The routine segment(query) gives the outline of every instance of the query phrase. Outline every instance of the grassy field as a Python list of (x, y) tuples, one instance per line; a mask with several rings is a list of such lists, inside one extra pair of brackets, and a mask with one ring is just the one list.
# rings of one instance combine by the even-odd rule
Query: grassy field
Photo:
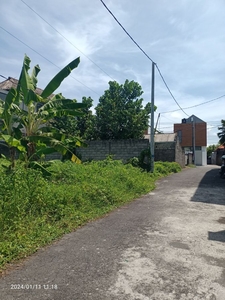
[(120, 161), (108, 159), (103, 161), (86, 163), (78, 165), (70, 162), (63, 163), (56, 160), (48, 169), (53, 175), (45, 178), (40, 172), (32, 169), (25, 169), (21, 166), (17, 166), (13, 172), (5, 171), (3, 160), (0, 166), (0, 269), (1, 273), (7, 266), (7, 264), (31, 254), (41, 247), (50, 243), (54, 240), (88, 222), (102, 216), (116, 208), (154, 189), (156, 180), (171, 173), (178, 172), (182, 169), (175, 163), (165, 163), (159, 162), (155, 163), (155, 169), (154, 173), (148, 173), (129, 164), (125, 165)]

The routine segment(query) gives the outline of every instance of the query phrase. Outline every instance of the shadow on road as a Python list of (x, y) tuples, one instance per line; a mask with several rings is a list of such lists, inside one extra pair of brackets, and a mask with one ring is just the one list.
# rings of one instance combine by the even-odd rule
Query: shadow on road
[[(220, 169), (215, 167), (206, 173), (200, 182), (195, 193), (192, 198), (191, 201), (196, 202), (200, 202), (208, 204), (225, 205), (225, 180), (220, 177), (219, 171)], [(214, 241), (225, 242), (225, 230), (221, 230), (223, 231), (212, 232), (214, 231), (208, 231), (208, 239)], [(225, 224), (225, 217), (221, 217), (217, 222), (223, 224)]]
[(223, 231), (213, 232), (209, 231), (208, 234), (208, 239), (210, 240), (222, 242), (225, 242), (225, 230), (221, 230)]
[(220, 178), (219, 169), (218, 167), (207, 172), (200, 182), (198, 187), (194, 195), (191, 200), (191, 201), (196, 202), (202, 202), (210, 204), (225, 205), (225, 179)]

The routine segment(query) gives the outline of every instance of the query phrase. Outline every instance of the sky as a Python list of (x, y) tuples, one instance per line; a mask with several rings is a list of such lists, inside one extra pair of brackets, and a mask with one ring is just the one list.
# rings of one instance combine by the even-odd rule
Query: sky
[[(38, 87), (44, 88), (51, 79), (66, 65), (75, 58), (80, 57), (80, 64), (63, 82), (57, 91), (62, 93), (67, 98), (76, 99), (80, 103), (83, 97), (91, 97), (94, 101), (93, 109), (98, 103), (99, 99), (109, 87), (109, 81), (116, 81), (120, 84), (124, 83), (126, 79), (136, 81), (142, 86), (143, 94), (143, 105), (151, 101), (151, 80), (152, 60), (157, 66), (155, 73), (155, 104), (157, 108), (155, 115), (155, 123), (158, 118), (157, 129), (166, 133), (173, 132), (173, 123), (181, 123), (182, 118), (187, 118), (193, 114), (207, 123), (207, 145), (218, 144), (218, 128), (225, 117), (225, 112), (223, 108), (225, 101), (225, 81), (225, 0), (178, 0), (138, 0), (107, 0), (103, 1), (127, 32), (118, 24), (100, 0), (8, 0), (1, 3), (0, 18), (0, 75), (6, 77), (19, 77), (25, 53), (31, 58), (31, 69), (37, 64), (42, 68), (38, 76)], [(167, 85), (163, 82), (159, 69)], [(139, 49), (133, 41), (133, 39), (140, 47)], [(0, 82), (5, 79), (0, 77)], [(169, 93), (167, 86), (173, 96)], [(143, 53), (140, 48), (147, 54)]]

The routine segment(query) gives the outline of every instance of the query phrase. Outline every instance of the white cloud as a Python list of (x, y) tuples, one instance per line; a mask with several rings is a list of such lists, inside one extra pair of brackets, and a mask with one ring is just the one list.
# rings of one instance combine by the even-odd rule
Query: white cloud
[[(41, 88), (60, 70), (56, 66), (61, 68), (74, 58), (81, 56), (81, 62), (78, 68), (72, 72), (72, 77), (67, 79), (59, 89), (68, 97), (74, 97), (79, 100), (84, 96), (92, 96), (96, 105), (99, 98), (108, 87), (108, 81), (115, 79), (121, 84), (127, 79), (139, 81), (144, 91), (143, 97), (146, 103), (150, 98), (151, 63), (130, 39), (107, 11), (100, 1), (80, 0), (63, 2), (59, 0), (23, 0), (51, 25), (50, 26), (21, 1), (8, 0), (2, 2), (0, 14), (1, 24), (9, 33), (0, 28), (1, 56), (0, 55), (1, 75), (18, 77), (20, 72), (25, 52), (30, 56), (33, 65), (38, 63), (42, 69), (38, 80)], [(199, 0), (194, 1), (184, 0), (179, 1), (171, 0), (168, 6), (168, 1), (141, 0), (138, 4), (134, 1), (105, 0), (105, 3), (135, 40), (143, 49), (157, 64), (176, 99), (182, 107), (193, 106), (224, 94), (225, 42), (224, 23), (225, 17), (224, 4), (222, 0), (215, 1), (207, 0), (203, 2)], [(225, 118), (223, 110), (219, 108), (225, 102), (223, 98), (217, 101), (186, 110), (189, 115), (194, 114), (209, 124), (220, 124), (220, 120)], [(155, 103), (158, 108), (156, 115), (160, 112), (178, 109), (177, 105), (168, 92), (156, 70), (155, 95)], [(168, 130), (172, 130), (174, 122), (180, 122), (182, 118), (187, 116), (181, 111), (165, 114), (167, 120), (162, 117), (161, 126), (168, 126)], [(209, 127), (208, 134), (210, 142), (217, 143), (217, 127)], [(57, 30), (66, 38), (61, 37), (51, 26)]]

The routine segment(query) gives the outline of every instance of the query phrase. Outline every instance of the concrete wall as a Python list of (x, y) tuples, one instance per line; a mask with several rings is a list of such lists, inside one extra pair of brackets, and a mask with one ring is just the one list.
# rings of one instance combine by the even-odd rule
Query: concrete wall
[[(148, 139), (142, 139), (138, 140), (122, 140), (92, 141), (88, 142), (88, 148), (81, 148), (77, 149), (77, 153), (81, 155), (82, 161), (91, 160), (101, 160), (105, 159), (109, 155), (113, 155), (114, 159), (120, 159), (126, 161), (133, 157), (138, 157), (143, 149), (150, 148)], [(178, 162), (183, 168), (185, 165), (185, 157), (184, 152), (181, 147), (178, 141), (176, 142), (167, 142), (155, 143), (155, 161), (161, 161)]]
[[(139, 157), (142, 150), (144, 150), (150, 147), (149, 140), (147, 139), (133, 139), (129, 140), (115, 140), (95, 141), (91, 141), (87, 142), (88, 147), (84, 148), (77, 148), (77, 154), (81, 159), (82, 161), (93, 160), (103, 160), (109, 155), (113, 155), (113, 158), (122, 160), (125, 162), (129, 159), (135, 157)], [(185, 165), (185, 156), (183, 151), (178, 141), (176, 142), (167, 142), (155, 143), (155, 161), (161, 161), (178, 162), (183, 168)], [(46, 160), (61, 159), (61, 155), (58, 153), (54, 153), (46, 156)], [(4, 154), (5, 156), (9, 156), (8, 148), (0, 145), (0, 153)]]
[(222, 155), (225, 155), (225, 147), (223, 148), (218, 149), (214, 152), (216, 153), (215, 157), (216, 155), (216, 164), (220, 166), (222, 163), (222, 158), (221, 160)]
[(2, 154), (7, 157), (9, 157), (9, 149), (2, 140), (1, 142), (0, 140), (0, 154)]
[(159, 143), (155, 143), (155, 160), (158, 161), (165, 161), (165, 157), (166, 159), (166, 161), (175, 161), (175, 143), (173, 142), (161, 142)]
[(175, 162), (179, 163), (182, 166), (180, 167), (185, 167), (185, 153), (183, 148), (182, 148), (180, 143), (178, 139), (177, 140), (175, 146)]
[(205, 166), (207, 165), (207, 151), (206, 147), (201, 147), (201, 150), (195, 150), (195, 159), (196, 165)]
[(124, 161), (126, 161), (131, 158), (133, 157), (137, 157), (140, 155), (141, 151), (149, 147), (149, 141), (145, 139), (141, 139), (135, 140), (136, 139), (133, 139), (129, 140), (115, 140), (95, 141), (91, 141), (87, 142), (88, 146), (87, 148), (78, 148), (77, 151), (78, 155), (82, 155), (81, 156), (82, 161), (93, 160), (101, 160), (105, 159), (108, 155), (113, 155), (114, 160), (115, 159), (120, 159)]
[[(0, 141), (0, 154), (2, 154), (7, 157), (9, 157), (10, 156), (9, 151), (9, 149), (7, 145), (2, 141)], [(46, 155), (45, 161), (46, 160), (54, 160), (58, 159), (60, 160), (62, 159), (62, 155), (59, 153), (54, 153)], [(19, 153), (20, 152), (16, 151), (16, 160), (19, 156)]]
[(177, 139), (177, 142), (167, 142), (155, 143), (155, 161), (164, 161), (175, 162), (179, 163), (182, 167), (185, 167), (185, 154)]

